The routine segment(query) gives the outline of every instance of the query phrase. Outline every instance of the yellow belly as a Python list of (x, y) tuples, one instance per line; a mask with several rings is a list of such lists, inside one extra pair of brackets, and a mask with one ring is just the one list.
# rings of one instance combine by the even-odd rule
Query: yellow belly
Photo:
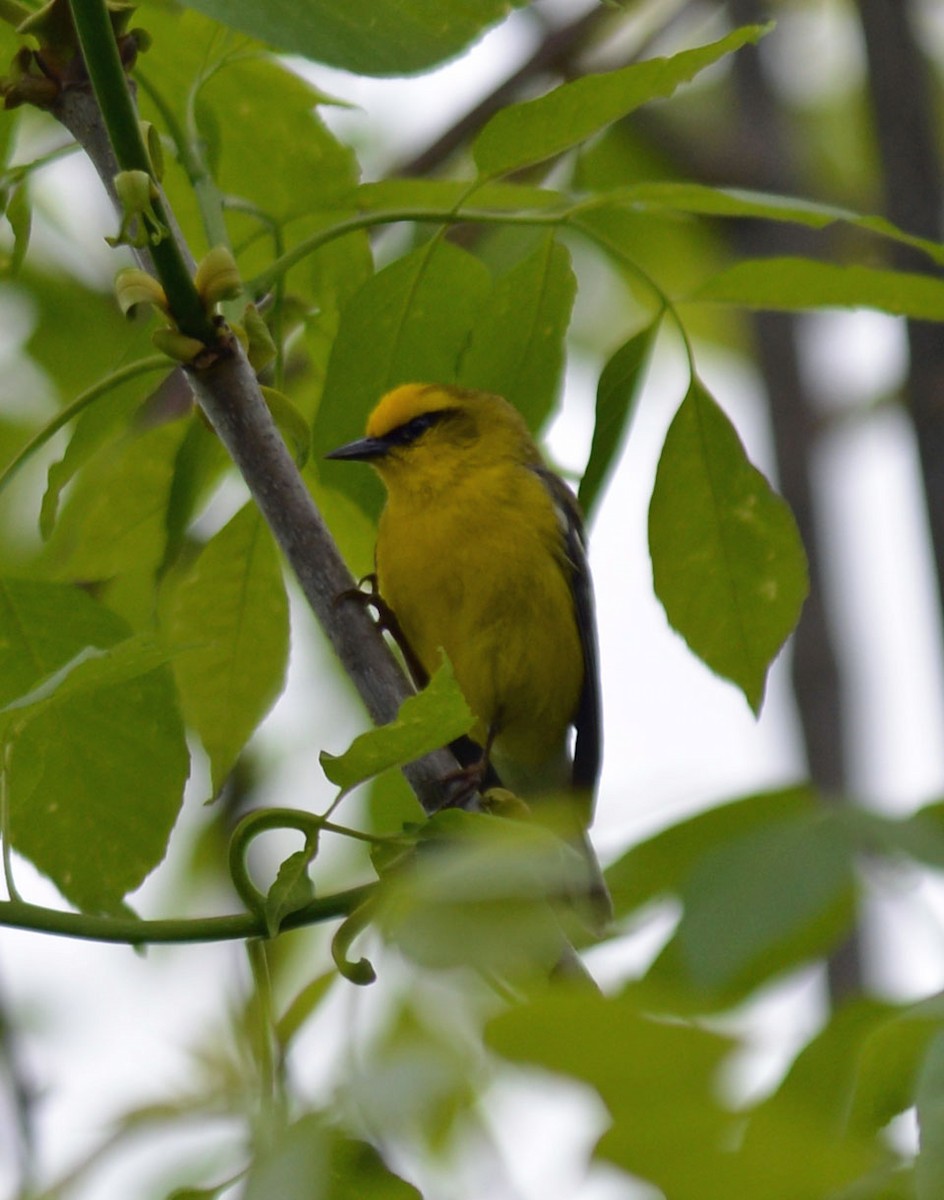
[(447, 653), (467, 701), (479, 720), (473, 737), (482, 744), (493, 730), (498, 754), (533, 769), (558, 757), (576, 709), (583, 680), (583, 657), (557, 515), (540, 479), (524, 471), (517, 487), (521, 493), (493, 506), (483, 501), (484, 489), (454, 489), (445, 504), (389, 503), (381, 519), (377, 545), (377, 567), (380, 592), (393, 609), (414, 652), (430, 672), (438, 665), (440, 647)]

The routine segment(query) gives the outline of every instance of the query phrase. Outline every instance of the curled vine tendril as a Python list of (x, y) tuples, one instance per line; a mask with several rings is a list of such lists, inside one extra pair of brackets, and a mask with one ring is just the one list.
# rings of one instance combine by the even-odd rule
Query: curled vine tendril
[(348, 951), (353, 941), (369, 924), (375, 907), (375, 896), (371, 894), (355, 908), (339, 927), (331, 942), (331, 954), (339, 973), (351, 983), (361, 986), (369, 985), (375, 981), (376, 973), (370, 961), (364, 957), (354, 960), (348, 956)]
[[(314, 859), (320, 835), (326, 828), (335, 832), (338, 828), (317, 815), (293, 809), (273, 808), (251, 812), (241, 819), (234, 830), (230, 840), (228, 856), (230, 874), (238, 895), (249, 911), (264, 921), (272, 937), (277, 932), (284, 911), (278, 907), (273, 913), (273, 894), (261, 892), (252, 879), (247, 860), (250, 845), (261, 834), (275, 830), (293, 830), (304, 835), (306, 861)], [(346, 953), (354, 939), (369, 923), (374, 906), (372, 893), (368, 891), (366, 895), (341, 924), (332, 941), (332, 956), (340, 974), (350, 982), (359, 985), (371, 984), (377, 976), (368, 959), (351, 960)]]
[(249, 813), (238, 822), (231, 836), (228, 854), (229, 871), (236, 891), (249, 911), (265, 918), (268, 911), (268, 896), (259, 890), (252, 879), (247, 860), (249, 849), (253, 841), (263, 833), (278, 829), (292, 829), (304, 835), (306, 852), (313, 858), (316, 852), (318, 839), (323, 827), (323, 821), (318, 816), (298, 810), (284, 808), (259, 809)]

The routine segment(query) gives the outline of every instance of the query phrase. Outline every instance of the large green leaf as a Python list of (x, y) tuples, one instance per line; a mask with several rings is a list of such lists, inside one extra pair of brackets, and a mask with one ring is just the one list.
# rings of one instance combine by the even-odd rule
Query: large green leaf
[(596, 1089), (612, 1118), (597, 1152), (640, 1177), (651, 1181), (673, 1200), (730, 1200), (722, 1173), (723, 1147), (734, 1132), (733, 1116), (716, 1102), (717, 1074), (731, 1043), (721, 1035), (691, 1026), (652, 1020), (639, 1012), (633, 997), (608, 998), (589, 992), (578, 994), (559, 991), (500, 1015), (489, 1024), (486, 1035), (492, 1049), (516, 1064), (535, 1066), (574, 1077)]
[(655, 589), (671, 624), (710, 668), (739, 686), (756, 713), (762, 704), (768, 668), (797, 622), (808, 587), (805, 555), (791, 511), (747, 458), (734, 427), (697, 378), (670, 426), (660, 460), (649, 512), (649, 541)]
[(695, 300), (746, 306), (753, 309), (795, 311), (819, 307), (872, 308), (894, 315), (929, 321), (944, 321), (944, 284), (936, 277), (856, 265), (845, 266), (799, 258), (771, 258), (740, 262), (708, 280), (693, 296)]
[(874, 1164), (879, 1154), (867, 1141), (841, 1139), (834, 1126), (824, 1123), (815, 1096), (768, 1111), (766, 1123), (746, 1142), (743, 1134), (748, 1114), (731, 1111), (725, 1104), (719, 1078), (730, 1043), (720, 1035), (675, 1019), (661, 1020), (648, 1014), (655, 995), (644, 988), (635, 987), (615, 998), (558, 991), (498, 1016), (487, 1028), (487, 1043), (510, 1061), (567, 1074), (594, 1088), (609, 1111), (610, 1123), (600, 1140), (595, 1154), (652, 1183), (670, 1200), (792, 1200), (832, 1195)]
[(455, 56), (486, 29), (528, 0), (449, 0), (448, 5), (439, 0), (267, 0), (263, 5), (254, 0), (186, 0), (189, 6), (270, 44), (275, 49), (303, 56), (360, 74), (387, 76), (404, 75), (421, 71)]
[[(218, 242), (219, 208), (225, 196), (227, 227), (245, 278), (268, 265), (277, 250), (288, 247), (308, 230), (307, 215), (347, 193), (357, 180), (355, 155), (326, 128), (316, 109), (323, 97), (317, 90), (246, 37), (228, 32), (199, 14), (162, 6), (148, 7), (146, 23), (154, 44), (137, 65), (145, 85), (140, 88), (143, 115), (184, 143), (180, 156), (169, 156), (164, 180), (175, 213), (197, 259), (208, 242)], [(253, 4), (251, 9), (262, 16), (269, 7)], [(198, 205), (209, 215), (209, 232)]]
[[(92, 449), (48, 543), (47, 558), (51, 570), (59, 576), (104, 581), (131, 569), (156, 570), (163, 557), (167, 538), (167, 512), (178, 449), (187, 429), (187, 422), (179, 421), (138, 434), (127, 434), (109, 443), (106, 430)], [(55, 489), (85, 455), (85, 450), (67, 456), (63, 465), (50, 472), (50, 488)], [(91, 428), (81, 422), (74, 436), (84, 442)], [(116, 396), (117, 413), (125, 403)]]
[(500, 393), (524, 415), (531, 428), (539, 428), (548, 417), (557, 398), (564, 361), (564, 342), (577, 286), (567, 249), (548, 234), (535, 249), (497, 279), (488, 302), (484, 303), (473, 327), (467, 351), (463, 355), (458, 382), (467, 386)]
[(13, 846), (50, 877), (67, 898), (86, 910), (112, 910), (160, 861), (179, 808), (189, 763), (171, 675), (152, 647), (138, 640), (126, 641), (130, 631), (121, 619), (76, 588), (55, 584), (4, 580), (0, 588), (0, 698), (7, 707), (2, 726), (11, 747), (9, 782), (9, 815)]
[(423, 825), (415, 854), (397, 857), (386, 870), (377, 862), (383, 878), (375, 912), (380, 929), (402, 952), (423, 966), (438, 968), (470, 967), (508, 979), (545, 979), (564, 950), (560, 916), (548, 901), (554, 897), (571, 897), (586, 885), (586, 870), (577, 852), (536, 823), (450, 809), (436, 815)]
[(839, 825), (825, 813), (767, 824), (708, 851), (688, 878), (682, 890), (684, 912), (665, 959), (680, 966), (698, 991), (714, 995), (745, 988), (827, 950), (844, 931), (851, 916), (854, 888), (851, 851)]
[[(95, 384), (73, 400), (71, 407), (82, 403), (92, 393), (95, 397), (80, 413), (74, 422), (68, 444), (61, 458), (50, 464), (47, 477), (47, 485), (40, 510), (40, 529), (44, 539), (50, 536), (56, 521), (62, 492), (85, 463), (109, 441), (115, 442), (125, 430), (133, 413), (142, 406), (147, 391), (153, 387), (153, 376), (149, 382), (135, 377), (113, 388)], [(161, 369), (165, 375), (169, 373), (166, 366)], [(47, 423), (46, 430), (50, 428), (52, 423)], [(155, 355), (148, 360), (153, 363)]]
[(247, 505), (207, 544), (181, 579), (177, 580), (166, 607), (165, 634), (175, 653), (174, 665), (184, 716), (200, 737), (211, 761), (213, 789), (217, 792), (249, 737), (277, 698), (284, 684), (289, 642), (287, 598), (278, 555), (268, 529), (254, 505)]
[(573, 147), (652, 99), (669, 97), (682, 84), (691, 80), (701, 71), (747, 43), (756, 42), (767, 29), (749, 25), (709, 45), (681, 52), (669, 58), (656, 58), (609, 72), (586, 76), (564, 84), (546, 95), (501, 109), (480, 132), (471, 147), (480, 175), (493, 177), (537, 163)]
[(607, 870), (606, 876), (617, 913), (621, 915), (629, 913), (647, 903), (669, 895), (680, 896), (692, 871), (708, 853), (759, 828), (811, 815), (817, 811), (817, 800), (808, 787), (794, 787), (765, 793), (752, 794), (706, 810), (673, 825), (633, 847)]
[[(29, 289), (29, 309), (34, 313), (35, 325), (27, 344), (28, 354), (53, 381), (63, 400), (69, 401), (117, 367), (154, 352), (149, 337), (149, 321), (129, 320), (123, 316), (111, 291), (92, 288), (62, 271), (52, 275), (28, 269), (18, 281)], [(142, 396), (147, 394), (149, 383), (139, 381), (137, 387)]]
[[(405, 381), (455, 383), (460, 358), (481, 305), (488, 299), (492, 276), (479, 260), (449, 243), (436, 238), (375, 274), (358, 290), (342, 311), (340, 326), (328, 366), (323, 397), (314, 423), (313, 452), (322, 454), (362, 434), (367, 413), (386, 390)], [(369, 511), (379, 508), (380, 490), (370, 471), (349, 464), (326, 462), (322, 468), (324, 481), (353, 497)]]

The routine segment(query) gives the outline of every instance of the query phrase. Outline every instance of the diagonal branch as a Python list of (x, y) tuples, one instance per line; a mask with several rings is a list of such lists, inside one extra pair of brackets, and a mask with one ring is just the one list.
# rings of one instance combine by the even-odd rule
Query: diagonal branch
[[(374, 720), (378, 725), (393, 720), (402, 701), (413, 691), (385, 642), (362, 606), (338, 604), (338, 598), (355, 584), (269, 413), (253, 371), (238, 341), (224, 329), (207, 357), (208, 365), (187, 371), (197, 402), (236, 464), (293, 571), (308, 602)], [(63, 90), (52, 112), (82, 145), (113, 199), (115, 173), (128, 167), (115, 152), (98, 105), (87, 84), (77, 83)], [(426, 811), (436, 811), (443, 804), (444, 778), (457, 771), (455, 759), (444, 749), (406, 766), (403, 771)], [(187, 262), (187, 250), (178, 245), (179, 258)], [(91, 0), (80, 0), (84, 8)]]

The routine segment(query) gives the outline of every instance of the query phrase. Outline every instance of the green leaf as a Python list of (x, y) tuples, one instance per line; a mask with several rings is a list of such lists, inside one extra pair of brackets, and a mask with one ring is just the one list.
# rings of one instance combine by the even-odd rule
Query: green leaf
[(739, 686), (756, 714), (762, 705), (768, 668), (796, 624), (808, 587), (805, 555), (792, 513), (748, 460), (733, 425), (696, 378), (669, 429), (657, 472), (649, 513), (649, 541), (655, 589), (671, 624), (710, 668)]
[[(126, 623), (79, 590), (65, 585), (8, 581), (0, 583), (0, 699), (9, 707), (6, 726), (12, 748), (9, 778), (9, 814), (13, 847), (52, 879), (62, 893), (79, 907), (91, 911), (116, 910), (123, 896), (138, 886), (162, 857), (180, 805), (189, 762), (170, 671), (157, 663), (154, 647), (141, 639), (130, 639)], [(22, 696), (29, 702), (17, 711), (12, 703)], [(70, 663), (73, 669), (57, 676)]]
[(485, 1040), (492, 1049), (513, 1063), (535, 1066), (579, 1079), (597, 1091), (611, 1117), (595, 1153), (652, 1182), (673, 1200), (718, 1200), (727, 1197), (724, 1144), (733, 1141), (735, 1117), (717, 1102), (718, 1072), (732, 1044), (723, 1035), (680, 1023), (654, 1021), (638, 1010), (634, 996), (605, 997), (590, 991), (579, 992), (554, 989), (530, 1004), (519, 1005), (489, 1022)]
[(29, 355), (53, 381), (61, 396), (70, 398), (79, 394), (122, 365), (153, 354), (149, 322), (127, 320), (121, 313), (111, 290), (103, 291), (87, 286), (63, 270), (44, 276), (31, 271), (28, 260), (18, 282), (29, 289), (30, 303), (35, 312), (35, 327), (28, 341)]
[(44, 539), (50, 537), (56, 520), (61, 493), (77, 472), (106, 442), (117, 439), (119, 429), (123, 429), (134, 411), (142, 405), (142, 383), (135, 376), (157, 370), (167, 374), (166, 359), (162, 358), (160, 368), (154, 356), (106, 377), (81, 394), (34, 435), (30, 445), (36, 449), (43, 445), (73, 417), (77, 417), (66, 451), (61, 458), (50, 465), (40, 513), (40, 531)]
[(177, 453), (187, 429), (187, 421), (177, 421), (137, 435), (128, 434), (115, 443), (101, 442), (65, 505), (47, 547), (47, 559), (56, 574), (92, 580), (106, 580), (133, 569), (156, 570), (163, 557), (167, 538), (166, 518)]
[[(455, 383), (460, 358), (481, 305), (488, 300), (492, 276), (479, 260), (447, 242), (436, 238), (373, 275), (355, 294), (342, 311), (340, 325), (328, 365), (324, 391), (314, 425), (312, 444), (319, 455), (361, 435), (367, 413), (387, 390), (405, 381)], [(350, 464), (326, 462), (322, 464), (323, 481), (355, 499), (365, 510), (375, 512), (380, 508), (381, 488), (370, 471), (353, 469)]]
[(766, 1140), (765, 1126), (770, 1118), (777, 1119), (777, 1110), (806, 1111), (815, 1119), (826, 1134), (837, 1139), (851, 1132), (865, 1140), (870, 1139), (884, 1123), (850, 1122), (850, 1111), (857, 1081), (862, 1069), (864, 1048), (874, 1034), (902, 1011), (894, 1005), (863, 997), (847, 1002), (832, 1013), (827, 1023), (799, 1053), (775, 1092), (763, 1100), (752, 1110), (744, 1141), (762, 1146)]
[(166, 637), (175, 650), (174, 669), (186, 721), (197, 732), (211, 760), (213, 789), (217, 793), (245, 744), (281, 692), (285, 677), (289, 638), (287, 600), (279, 559), (267, 527), (252, 504), (246, 506), (210, 541), (174, 587), (166, 607), (164, 624)]
[(23, 263), (29, 244), (32, 220), (32, 211), (29, 201), (29, 193), (25, 185), (21, 184), (12, 189), (3, 212), (13, 234), (14, 242), (12, 254), (0, 256), (0, 272), (13, 276), (17, 275)]
[(395, 721), (358, 736), (345, 753), (336, 756), (322, 750), (319, 760), (327, 778), (341, 788), (342, 795), (385, 770), (411, 762), (469, 732), (476, 721), (456, 681), (452, 667), (445, 657), (423, 691), (403, 701)]
[(254, 0), (187, 0), (188, 4), (227, 25), (253, 35), (278, 50), (302, 56), (360, 74), (396, 77), (422, 71), (456, 55), (489, 27), (528, 0), (450, 0), (447, 6), (439, 0), (267, 0), (263, 5)]
[(268, 937), (275, 937), (285, 917), (307, 905), (314, 897), (314, 889), (308, 870), (313, 857), (315, 847), (290, 854), (281, 864), (276, 877), (267, 895), (264, 910)]
[(735, 31), (712, 44), (679, 53), (669, 58), (655, 58), (610, 72), (586, 76), (564, 84), (543, 96), (504, 108), (489, 121), (473, 142), (473, 155), (480, 174), (493, 177), (543, 161), (578, 144), (652, 99), (669, 97), (682, 84), (689, 81), (707, 67), (746, 44), (756, 42), (770, 27), (750, 26)]
[(707, 853), (692, 872), (682, 890), (684, 912), (673, 939), (677, 944), (679, 962), (697, 989), (711, 994), (748, 986), (818, 954), (835, 942), (851, 916), (854, 887), (851, 850), (838, 822), (823, 814), (764, 825)]
[(793, 1200), (833, 1195), (875, 1163), (879, 1153), (873, 1143), (841, 1137), (837, 1128), (824, 1122), (814, 1096), (807, 1102), (767, 1106), (765, 1124), (751, 1135), (750, 1113), (729, 1109), (719, 1079), (731, 1043), (718, 1034), (677, 1020), (653, 1020), (648, 1010), (653, 994), (637, 985), (619, 997), (556, 990), (491, 1020), (486, 1032), (488, 1045), (511, 1061), (567, 1074), (596, 1089), (611, 1118), (594, 1154), (652, 1183), (671, 1200)]
[(373, 1200), (423, 1200), (418, 1190), (390, 1170), (375, 1148), (367, 1142), (340, 1135), (335, 1135), (331, 1160), (331, 1189), (328, 1200), (363, 1200), (366, 1196)]
[(548, 901), (573, 894), (586, 884), (586, 869), (574, 849), (534, 822), (446, 809), (423, 824), (416, 852), (400, 856), (384, 869), (374, 858), (383, 879), (377, 895), (376, 919), (381, 930), (405, 954), (423, 966), (439, 969), (469, 967), (503, 976), (546, 978), (564, 949), (560, 918)]
[(881, 1023), (864, 1038), (856, 1063), (855, 1087), (848, 1104), (848, 1119), (855, 1128), (874, 1133), (884, 1128), (891, 1119), (914, 1104), (922, 1064), (930, 1046), (940, 1035), (944, 1026), (944, 1008), (940, 996), (935, 995), (916, 1004), (908, 1006)]
[(108, 649), (86, 646), (65, 664), (40, 682), (26, 694), (11, 701), (0, 709), (0, 717), (21, 726), (44, 711), (73, 698), (83, 696), (90, 697), (98, 688), (122, 683), (146, 674), (167, 663), (170, 653), (146, 634), (123, 641)]
[(291, 1124), (277, 1131), (249, 1169), (244, 1196), (246, 1200), (350, 1200), (420, 1200), (418, 1192), (388, 1168), (375, 1149), (366, 1143), (343, 1135), (333, 1130), (319, 1113), (310, 1112)]
[(228, 1180), (218, 1185), (204, 1188), (198, 1187), (188, 1187), (176, 1188), (167, 1196), (165, 1200), (216, 1200), (221, 1194), (232, 1186), (232, 1181)]
[(852, 210), (808, 199), (736, 188), (718, 188), (687, 181), (649, 180), (607, 192), (599, 199), (581, 206), (581, 212), (623, 207), (654, 212), (667, 211), (739, 219), (747, 218), (782, 222), (819, 230), (837, 223), (846, 224), (919, 250), (938, 263), (944, 263), (944, 249), (939, 243), (904, 232), (884, 217), (857, 213)]
[(785, 789), (751, 795), (708, 809), (671, 826), (632, 848), (607, 870), (606, 877), (617, 914), (623, 916), (647, 903), (670, 894), (680, 895), (691, 873), (708, 853), (759, 828), (810, 816), (819, 810), (815, 795), (809, 787), (793, 787)]
[(326, 1200), (330, 1197), (329, 1170), (332, 1137), (324, 1121), (316, 1113), (309, 1113), (268, 1139), (268, 1143), (248, 1169), (243, 1200), (313, 1200)]
[[(273, 252), (288, 248), (307, 233), (307, 216), (349, 192), (358, 179), (354, 151), (340, 143), (322, 122), (316, 108), (323, 98), (316, 88), (241, 34), (232, 34), (194, 11), (181, 11), (177, 5), (149, 5), (145, 23), (154, 43), (135, 69), (146, 85), (140, 88), (142, 115), (183, 143), (180, 154), (169, 159), (163, 183), (188, 242), (196, 248), (219, 243), (222, 202), (229, 240), (236, 249), (244, 280), (271, 262)], [(197, 180), (193, 183), (182, 166), (198, 154)], [(262, 20), (270, 6), (251, 4)]]
[(659, 329), (657, 321), (624, 342), (612, 355), (603, 369), (597, 387), (594, 431), (589, 458), (579, 488), (578, 499), (585, 516), (588, 520), (602, 492), (633, 416), (642, 387), (651, 354)]
[(772, 258), (740, 262), (708, 280), (693, 295), (693, 300), (740, 305), (759, 310), (798, 311), (821, 307), (844, 308), (873, 308), (893, 315), (938, 322), (944, 320), (944, 284), (936, 277), (862, 266), (843, 266), (799, 258)]
[(276, 1033), (279, 1044), (282, 1048), (287, 1048), (301, 1028), (318, 1008), (338, 978), (337, 973), (332, 970), (323, 973), (308, 982), (294, 997), (281, 1017), (277, 1020)]
[(937, 869), (944, 868), (944, 811), (939, 803), (923, 807), (905, 818), (890, 817), (878, 812), (851, 805), (842, 807), (837, 813), (852, 836), (863, 843), (869, 853), (878, 852), (897, 857), (903, 854)]
[(496, 280), (490, 299), (482, 305), (461, 363), (458, 380), (462, 385), (498, 393), (514, 405), (524, 416), (532, 430), (540, 427), (550, 414), (557, 398), (564, 361), (564, 342), (576, 291), (576, 282), (567, 249), (548, 234), (533, 251)]
[(824, 1125), (815, 1104), (800, 1106), (785, 1103), (771, 1106), (762, 1125), (755, 1129), (752, 1137), (745, 1139), (731, 1159), (721, 1197), (738, 1197), (749, 1200), (762, 1195), (765, 1200), (794, 1200), (798, 1197), (861, 1196), (858, 1187), (862, 1176), (885, 1162), (886, 1152), (873, 1141), (852, 1137)]
[(915, 1164), (916, 1200), (938, 1200), (944, 1192), (944, 1031), (938, 1031), (932, 1040), (925, 1055), (917, 1081), (916, 1106), (920, 1138), (919, 1153)]

